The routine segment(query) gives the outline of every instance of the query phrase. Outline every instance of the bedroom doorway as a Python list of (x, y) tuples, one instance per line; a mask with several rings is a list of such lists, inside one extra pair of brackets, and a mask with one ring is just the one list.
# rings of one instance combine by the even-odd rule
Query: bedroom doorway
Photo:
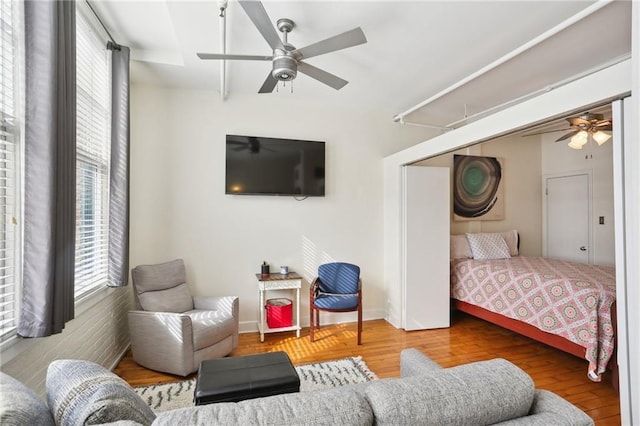
[(546, 203), (545, 215), (546, 219), (545, 240), (545, 256), (551, 258), (578, 262), (587, 264), (592, 263), (590, 229), (591, 218), (590, 199), (590, 176), (588, 172), (575, 173), (551, 176), (546, 176), (544, 184), (544, 199)]

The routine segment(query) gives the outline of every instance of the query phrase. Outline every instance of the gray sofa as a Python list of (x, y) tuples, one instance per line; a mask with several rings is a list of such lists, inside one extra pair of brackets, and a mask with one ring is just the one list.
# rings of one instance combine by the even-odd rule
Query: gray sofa
[[(511, 425), (593, 425), (592, 419), (579, 409), (553, 393), (535, 389), (532, 379), (523, 371), (506, 360), (496, 359), (444, 369), (415, 349), (406, 349), (401, 354), (401, 378), (376, 380), (367, 383), (319, 391), (286, 394), (234, 403), (221, 403), (180, 409), (154, 414), (125, 382), (107, 370), (86, 361), (68, 360), (55, 361), (49, 368), (47, 379), (48, 408), (40, 399), (41, 408), (36, 409), (37, 401), (29, 401), (28, 406), (33, 417), (14, 423), (5, 405), (16, 406), (11, 401), (5, 402), (5, 381), (14, 379), (4, 377), (2, 381), (3, 400), (0, 418), (0, 424), (54, 424), (63, 425), (96, 424), (114, 422), (121, 424), (188, 425), (373, 425), (486, 425), (490, 424)], [(12, 395), (24, 402), (27, 397), (18, 394), (13, 382)]]

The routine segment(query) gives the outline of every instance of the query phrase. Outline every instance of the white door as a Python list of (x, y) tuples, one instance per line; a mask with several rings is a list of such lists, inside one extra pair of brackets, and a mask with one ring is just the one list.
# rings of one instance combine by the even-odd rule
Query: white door
[(450, 323), (449, 256), (450, 203), (449, 168), (404, 166), (403, 197), (404, 226), (403, 233), (403, 287), (404, 295), (403, 326), (405, 330), (416, 330), (449, 327)]
[(566, 176), (550, 177), (546, 178), (546, 216), (547, 220), (546, 239), (547, 244), (546, 257), (585, 263), (589, 263), (590, 240), (589, 235), (590, 212), (589, 191), (589, 175), (585, 173)]

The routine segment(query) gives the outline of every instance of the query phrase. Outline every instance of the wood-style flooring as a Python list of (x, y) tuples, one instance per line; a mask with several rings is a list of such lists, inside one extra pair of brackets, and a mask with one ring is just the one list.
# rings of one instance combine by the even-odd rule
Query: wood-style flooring
[[(382, 378), (400, 376), (399, 357), (402, 349), (416, 347), (444, 367), (500, 357), (509, 360), (524, 370), (534, 379), (536, 387), (552, 391), (568, 400), (583, 410), (594, 419), (597, 425), (620, 425), (619, 397), (611, 384), (610, 374), (606, 374), (600, 383), (591, 382), (587, 377), (587, 361), (580, 359), (463, 313), (456, 312), (452, 318), (452, 327), (444, 329), (406, 332), (395, 328), (383, 320), (366, 321), (363, 325), (362, 346), (356, 345), (356, 323), (325, 326), (317, 334), (316, 341), (312, 344), (308, 338), (308, 329), (303, 329), (300, 338), (296, 338), (294, 332), (274, 333), (265, 335), (265, 342), (261, 343), (258, 333), (241, 334), (238, 347), (231, 355), (240, 355), (285, 350), (296, 365), (360, 355), (372, 371)], [(133, 386), (176, 381), (184, 378), (152, 371), (136, 365), (129, 351), (113, 371)]]

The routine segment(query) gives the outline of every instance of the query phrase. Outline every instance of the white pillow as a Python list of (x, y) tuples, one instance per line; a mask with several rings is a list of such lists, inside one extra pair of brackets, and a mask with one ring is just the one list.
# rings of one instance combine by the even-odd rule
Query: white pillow
[(470, 248), (468, 240), (465, 235), (450, 235), (450, 259), (469, 259), (474, 258)]
[(519, 255), (519, 250), (518, 246), (519, 236), (517, 230), (512, 230), (500, 232), (500, 234), (504, 239), (506, 244), (509, 249), (509, 252), (512, 257)]
[(498, 233), (479, 233), (471, 234), (467, 233), (466, 235), (473, 254), (473, 258), (478, 260), (495, 259), (505, 259), (511, 257), (508, 247), (503, 237)]

